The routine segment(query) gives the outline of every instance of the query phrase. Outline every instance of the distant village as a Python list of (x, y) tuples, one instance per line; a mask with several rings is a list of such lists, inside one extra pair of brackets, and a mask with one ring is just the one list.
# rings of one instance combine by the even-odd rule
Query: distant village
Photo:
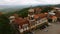
[[(46, 9), (47, 11), (41, 9), (45, 9), (44, 7), (43, 8), (39, 8), (40, 7), (32, 8), (32, 7), (27, 10), (29, 12), (27, 13), (27, 17), (22, 18), (23, 17), (17, 14), (17, 13), (15, 13), (11, 15), (9, 17), (7, 17), (10, 20), (10, 23), (9, 24), (15, 24), (16, 25), (17, 24), (18, 25), (18, 28), (17, 28), (21, 34), (24, 34), (25, 32), (30, 32), (34, 30), (40, 29), (40, 30), (46, 28), (46, 27), (49, 27), (50, 24), (49, 23), (56, 23), (57, 21), (60, 21), (60, 8), (57, 7), (51, 7), (52, 9), (49, 9), (48, 8)], [(23, 11), (22, 11), (23, 12)], [(1, 13), (0, 14), (1, 14)], [(14, 27), (14, 26), (13, 26)], [(17, 26), (16, 26), (17, 27)]]

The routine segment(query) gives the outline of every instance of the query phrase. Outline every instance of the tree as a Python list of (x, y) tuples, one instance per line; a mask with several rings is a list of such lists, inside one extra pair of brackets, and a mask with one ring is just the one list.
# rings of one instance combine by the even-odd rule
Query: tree
[(10, 22), (8, 18), (6, 16), (2, 15), (0, 15), (0, 34), (12, 34), (12, 30), (14, 30), (9, 28), (11, 28), (9, 22)]
[(53, 8), (49, 7), (44, 7), (46, 8), (42, 9), (41, 13), (42, 11), (42, 13), (51, 11)]
[(25, 8), (19, 11), (18, 12), (19, 15), (23, 17), (27, 17), (28, 15), (28, 9), (30, 8)]

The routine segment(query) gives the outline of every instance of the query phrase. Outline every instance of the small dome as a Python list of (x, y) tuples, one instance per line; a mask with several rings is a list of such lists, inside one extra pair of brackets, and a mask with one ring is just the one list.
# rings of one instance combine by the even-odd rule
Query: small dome
[(11, 16), (8, 18), (12, 19), (10, 18), (15, 18), (15, 16)]
[(30, 9), (27, 11), (31, 12), (34, 12), (34, 9)]

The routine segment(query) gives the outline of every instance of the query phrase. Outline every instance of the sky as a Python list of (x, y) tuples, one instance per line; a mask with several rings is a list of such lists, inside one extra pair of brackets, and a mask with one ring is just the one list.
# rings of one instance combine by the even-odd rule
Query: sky
[(60, 4), (60, 0), (0, 0), (0, 5), (35, 5), (46, 4)]

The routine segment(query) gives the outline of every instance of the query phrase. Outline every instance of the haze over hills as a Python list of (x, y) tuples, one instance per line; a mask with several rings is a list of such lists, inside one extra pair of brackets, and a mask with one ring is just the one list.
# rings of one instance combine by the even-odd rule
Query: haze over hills
[[(0, 5), (0, 12), (12, 12), (20, 10), (24, 8), (31, 7), (31, 5), (22, 5), (16, 6), (4, 5)], [(60, 7), (60, 4), (56, 4), (58, 5), (32, 5), (32, 7), (39, 6), (56, 6)]]
[(8, 12), (17, 11), (24, 8), (28, 7), (30, 6), (10, 6), (4, 5), (6, 6), (2, 5), (4, 6), (0, 6), (0, 12)]

